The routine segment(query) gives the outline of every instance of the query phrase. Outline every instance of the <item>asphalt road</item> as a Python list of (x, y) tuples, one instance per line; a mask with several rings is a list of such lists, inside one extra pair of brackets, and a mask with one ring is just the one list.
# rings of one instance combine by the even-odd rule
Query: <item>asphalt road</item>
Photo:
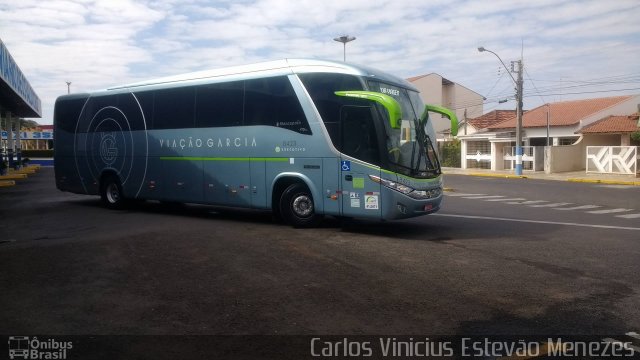
[[(269, 213), (190, 205), (172, 210), (150, 201), (120, 212), (103, 209), (98, 198), (58, 192), (54, 186), (52, 169), (45, 169), (14, 187), (0, 189), (0, 333), (7, 334), (294, 334), (620, 334), (640, 329), (640, 218), (618, 216), (640, 213), (640, 187), (616, 187), (537, 180), (516, 180), (449, 175), (445, 180), (455, 191), (447, 193), (444, 207), (438, 214), (396, 222), (354, 221), (346, 224), (329, 218), (318, 229), (296, 229), (273, 222)], [(626, 209), (618, 212), (591, 213), (587, 212)]]

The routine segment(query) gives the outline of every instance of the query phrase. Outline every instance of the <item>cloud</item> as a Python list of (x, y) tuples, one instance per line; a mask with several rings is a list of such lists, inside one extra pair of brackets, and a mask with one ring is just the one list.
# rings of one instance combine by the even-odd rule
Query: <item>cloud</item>
[[(43, 102), (43, 123), (51, 123), (54, 99), (67, 91), (65, 81), (72, 81), (71, 91), (78, 92), (180, 73), (289, 57), (323, 58), (341, 60), (343, 47), (331, 39), (342, 34), (355, 35), (357, 40), (346, 45), (348, 61), (379, 68), (403, 77), (435, 72), (482, 94), (492, 92), (491, 97), (512, 93), (511, 79), (503, 72), (500, 80), (497, 70), (501, 65), (492, 54), (477, 52), (476, 48), (482, 45), (498, 53), (506, 63), (518, 59), (523, 51), (527, 73), (533, 79), (585, 79), (623, 74), (638, 74), (636, 62), (640, 57), (640, 4), (635, 0), (604, 1), (552, 0), (531, 1), (519, 0), (480, 1), (340, 0), (315, 1), (253, 0), (232, 1), (180, 0), (135, 1), (131, 0), (92, 1), (87, 0), (22, 1), (0, 3), (0, 35)], [(533, 83), (525, 78), (525, 91), (533, 91)], [(541, 99), (527, 99), (526, 106), (531, 107)]]

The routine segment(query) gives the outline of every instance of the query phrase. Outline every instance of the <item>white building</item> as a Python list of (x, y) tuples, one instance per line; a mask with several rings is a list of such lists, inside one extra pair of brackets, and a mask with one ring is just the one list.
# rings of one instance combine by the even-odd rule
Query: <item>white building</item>
[[(419, 89), (422, 100), (426, 103), (436, 105), (443, 106), (453, 110), (461, 123), (467, 118), (479, 117), (483, 112), (483, 96), (461, 85), (451, 81), (435, 73), (433, 73), (414, 77), (406, 79)], [(438, 136), (438, 140), (442, 141), (444, 137), (443, 133), (450, 128), (450, 120), (434, 114), (430, 115), (434, 121), (434, 127)]]

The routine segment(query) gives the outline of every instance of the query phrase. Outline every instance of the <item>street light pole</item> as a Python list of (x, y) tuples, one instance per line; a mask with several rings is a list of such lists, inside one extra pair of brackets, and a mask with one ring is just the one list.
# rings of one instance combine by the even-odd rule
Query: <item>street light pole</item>
[(66, 83), (68, 88), (68, 94), (70, 94), (70, 88), (71, 82), (67, 81)]
[(337, 37), (332, 40), (343, 43), (343, 61), (346, 62), (346, 43), (353, 41), (357, 38), (352, 36), (346, 35), (342, 35), (344, 36)]
[(478, 52), (490, 52), (496, 56), (509, 74), (516, 86), (517, 115), (516, 136), (516, 162), (515, 171), (516, 175), (521, 176), (522, 174), (522, 159), (523, 155), (522, 140), (522, 126), (523, 104), (523, 64), (522, 60), (515, 61), (518, 65), (518, 79), (514, 78), (514, 77), (498, 54), (483, 47), (478, 47)]

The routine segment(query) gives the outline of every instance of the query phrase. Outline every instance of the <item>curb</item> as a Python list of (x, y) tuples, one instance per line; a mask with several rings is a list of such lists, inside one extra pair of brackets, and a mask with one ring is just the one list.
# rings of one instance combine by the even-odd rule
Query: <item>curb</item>
[(9, 172), (9, 175), (16, 174), (35, 174), (36, 172), (36, 170), (32, 169), (21, 169), (19, 170), (14, 170)]
[(4, 175), (0, 176), (0, 180), (20, 180), (25, 179), (27, 178), (27, 174), (7, 174), (9, 175)]
[(498, 178), (517, 179), (528, 179), (529, 177), (525, 175), (518, 175), (502, 174), (480, 173), (449, 173), (445, 172), (442, 174), (447, 175), (463, 175), (467, 176), (488, 177)]
[(8, 169), (9, 173), (34, 173), (41, 169), (39, 165), (27, 165), (29, 166), (24, 166), (17, 170), (13, 169)]
[(443, 175), (459, 175), (466, 176), (487, 177), (509, 179), (529, 179), (542, 180), (561, 181), (581, 183), (592, 183), (612, 185), (640, 186), (640, 181), (615, 180), (601, 179), (570, 178), (563, 178), (550, 176), (548, 177), (538, 176), (520, 175), (522, 176), (507, 174), (479, 173), (443, 172)]
[(13, 180), (0, 180), (0, 187), (6, 187), (15, 186), (15, 181)]
[(472, 176), (485, 177), (506, 178), (511, 179), (528, 179), (528, 176), (523, 175), (519, 175), (499, 174), (494, 174), (474, 173), (469, 173), (468, 175)]
[(640, 186), (640, 182), (632, 181), (607, 180), (595, 179), (586, 179), (574, 178), (570, 178), (565, 181), (571, 182), (584, 183), (595, 183), (611, 185), (623, 185), (636, 186)]

